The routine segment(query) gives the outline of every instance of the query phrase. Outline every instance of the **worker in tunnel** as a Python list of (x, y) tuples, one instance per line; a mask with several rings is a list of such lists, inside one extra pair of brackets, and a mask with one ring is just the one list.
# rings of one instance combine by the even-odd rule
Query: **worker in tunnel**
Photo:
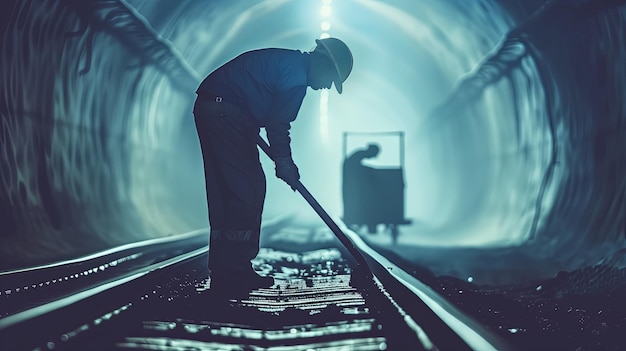
[(314, 90), (330, 88), (333, 84), (341, 95), (343, 84), (351, 72), (353, 64), (352, 52), (344, 42), (335, 38), (316, 39), (316, 46), (309, 52), (278, 48), (267, 48), (244, 52), (210, 73), (198, 87), (193, 112), (203, 157), (210, 231), (208, 264), (211, 288), (220, 291), (240, 291), (272, 286), (274, 278), (261, 276), (253, 269), (251, 261), (259, 252), (261, 220), (266, 192), (266, 179), (260, 162), (257, 142), (261, 128), (265, 129), (270, 148), (270, 157), (274, 160), (276, 176), (285, 182), (294, 190), (300, 179), (299, 171), (292, 157), (290, 132), (291, 123), (296, 119), (308, 87)]

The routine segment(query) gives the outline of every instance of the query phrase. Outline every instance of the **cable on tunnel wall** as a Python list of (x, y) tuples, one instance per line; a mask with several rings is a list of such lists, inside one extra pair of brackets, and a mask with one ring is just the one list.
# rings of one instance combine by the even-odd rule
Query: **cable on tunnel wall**
[[(553, 115), (550, 106), (553, 99), (551, 95), (552, 90), (547, 87), (550, 80), (546, 79), (546, 72), (540, 67), (538, 67), (539, 76), (545, 89), (546, 94), (545, 95), (546, 113), (550, 135), (551, 135), (550, 142), (551, 150), (549, 166), (545, 169), (544, 174), (535, 204), (535, 210), (529, 234), (529, 240), (533, 240), (536, 236), (537, 229), (541, 216), (544, 196), (546, 189), (553, 177), (554, 169), (557, 164), (558, 152), (558, 147), (554, 125)], [(529, 44), (529, 51), (536, 61), (538, 53)]]
[[(502, 80), (508, 83), (512, 96), (517, 149), (505, 154), (499, 153), (490, 156), (509, 156), (518, 155), (528, 149), (533, 148), (541, 149), (545, 148), (544, 141), (530, 145), (523, 145), (520, 136), (523, 126), (519, 100), (524, 97), (516, 87), (514, 72), (521, 71), (520, 79), (525, 78), (527, 90), (533, 91), (532, 79), (540, 73), (541, 66), (537, 64), (537, 57), (529, 53), (529, 46), (517, 29), (509, 31), (493, 54), (486, 56), (481, 64), (471, 73), (462, 78), (454, 91), (431, 114), (427, 123), (440, 123), (433, 120), (440, 120), (446, 116), (455, 114), (455, 111), (466, 109), (470, 106), (476, 104), (482, 98), (485, 91), (489, 89), (495, 89), (495, 85)], [(551, 113), (547, 110), (545, 116), (547, 121), (548, 135), (547, 141), (551, 150), (551, 159), (544, 172), (544, 176), (538, 190), (530, 234), (525, 236), (528, 239), (533, 239), (537, 224), (542, 215), (541, 206), (546, 188), (550, 181), (556, 153), (554, 128)], [(549, 106), (549, 101), (543, 101), (545, 107)], [(546, 81), (542, 80), (539, 85), (545, 86)], [(543, 100), (548, 100), (549, 96), (543, 96)]]
[[(160, 37), (145, 19), (135, 10), (123, 0), (100, 0), (94, 1), (70, 0), (68, 2), (78, 15), (81, 21), (81, 28), (88, 28), (92, 26), (97, 30), (108, 33), (114, 37), (128, 50), (136, 55), (143, 63), (155, 65), (165, 74), (172, 79), (173, 83), (184, 90), (193, 89), (201, 77), (190, 67), (170, 43)], [(92, 56), (89, 49), (88, 56)]]
[[(619, 197), (625, 187), (624, 181), (614, 177), (624, 173), (624, 168), (607, 169), (599, 160), (608, 158), (617, 161), (624, 158), (624, 146), (610, 149), (610, 153), (590, 155), (587, 150), (598, 149), (597, 137), (614, 144), (623, 133), (624, 105), (617, 96), (624, 88), (623, 83), (626, 76), (623, 69), (618, 68), (620, 62), (624, 62), (624, 22), (626, 9), (613, 7), (624, 1), (585, 2), (549, 1), (516, 29), (528, 44), (529, 52), (537, 62), (546, 95), (546, 109), (553, 139), (551, 163), (545, 174), (537, 206), (540, 211), (547, 184), (557, 172), (563, 178), (558, 184), (558, 192), (553, 195), (555, 204), (549, 216), (539, 228), (539, 217), (533, 221), (531, 236), (550, 247), (562, 254), (563, 260), (584, 264), (576, 258), (593, 252), (591, 262), (619, 247), (625, 221), (626, 205)], [(611, 69), (615, 77), (611, 86), (599, 81)], [(589, 244), (599, 245), (598, 252)], [(606, 52), (607, 47), (615, 51), (611, 54)], [(616, 248), (611, 248), (612, 243), (618, 243)], [(585, 87), (594, 87), (587, 92)], [(586, 246), (587, 250), (579, 251)]]
[[(577, 118), (577, 111), (564, 109), (563, 103), (579, 103), (575, 101), (568, 101), (567, 91), (572, 89), (558, 78), (568, 75), (557, 76), (553, 73), (558, 62), (554, 54), (554, 41), (545, 38), (548, 29), (550, 39), (566, 33), (576, 26), (586, 26), (585, 20), (612, 23), (621, 23), (615, 12), (606, 12), (624, 1), (606, 1), (602, 3), (584, 2), (577, 4), (565, 1), (548, 1), (539, 7), (530, 18), (509, 32), (496, 53), (484, 59), (482, 64), (471, 74), (463, 78), (455, 91), (431, 114), (429, 124), (434, 121), (477, 102), (483, 91), (492, 86), (502, 78), (507, 78), (514, 95), (517, 96), (514, 83), (513, 70), (522, 66), (524, 57), (530, 57), (535, 68), (545, 95), (544, 106), (546, 125), (549, 136), (549, 160), (543, 172), (543, 176), (537, 192), (532, 223), (529, 229), (528, 240), (532, 242), (541, 236), (540, 242), (552, 241), (551, 249), (562, 249), (554, 241), (558, 232), (562, 232), (546, 225), (564, 216), (562, 210), (572, 204), (564, 206), (558, 198), (580, 192), (580, 188), (568, 190), (567, 185), (571, 180), (565, 172), (569, 165), (565, 161), (560, 149), (561, 144), (584, 141), (599, 131), (594, 127), (584, 129), (587, 137), (568, 133), (567, 118)], [(624, 207), (622, 197), (624, 185), (613, 182), (618, 188), (617, 196), (622, 196), (613, 203), (605, 221), (610, 227), (589, 227), (590, 231), (581, 236), (568, 236), (559, 239), (565, 247), (569, 246), (568, 242), (576, 241), (587, 242), (587, 238), (592, 241), (599, 242), (604, 241), (598, 236), (614, 237), (609, 241), (615, 241), (622, 230), (618, 214)], [(519, 99), (513, 99), (518, 139), (520, 131)], [(611, 31), (620, 33), (619, 27), (604, 26), (607, 35), (597, 34), (600, 38), (611, 37)], [(617, 116), (623, 118), (623, 114), (607, 111), (608, 116)], [(578, 164), (594, 168), (594, 163), (582, 162)], [(620, 128), (611, 130), (615, 138), (620, 132)], [(594, 229), (601, 230), (603, 234), (593, 233)], [(604, 220), (597, 217), (591, 219), (596, 222)], [(570, 45), (568, 41), (556, 47)], [(560, 165), (562, 169), (557, 172), (556, 167)], [(609, 21), (605, 16), (615, 17)], [(617, 57), (616, 62), (625, 62)], [(618, 87), (615, 91), (624, 91)], [(569, 156), (573, 150), (567, 150)], [(513, 153), (526, 151), (522, 149)], [(546, 201), (548, 193), (551, 197)], [(576, 73), (569, 76), (577, 77)], [(618, 57), (624, 57), (622, 52)]]
[[(619, 102), (619, 98), (611, 102), (602, 100), (622, 90), (625, 77), (623, 69), (614, 71), (617, 75), (615, 82), (622, 82), (622, 86), (608, 86), (602, 82), (596, 81), (607, 74), (606, 70), (614, 68), (607, 63), (595, 61), (606, 55), (602, 49), (608, 47), (603, 42), (615, 37), (612, 33), (621, 36), (624, 43), (623, 29), (626, 12), (624, 8), (614, 10), (611, 6), (618, 2), (586, 2), (578, 7), (567, 2), (553, 0), (546, 9), (546, 13), (558, 13), (561, 25), (569, 29), (589, 32), (601, 40), (591, 42), (585, 41), (583, 35), (571, 35), (571, 47), (587, 49), (578, 52), (580, 56), (575, 60), (589, 65), (569, 75), (563, 74), (563, 66), (557, 66), (553, 63), (547, 66), (543, 75), (547, 80), (549, 73), (553, 85), (546, 85), (546, 91), (550, 94), (560, 94), (551, 99), (549, 112), (563, 116), (560, 125), (569, 124), (571, 133), (555, 145), (555, 151), (561, 144), (569, 150), (554, 161), (577, 170), (587, 166), (588, 171), (571, 173), (561, 192), (564, 201), (552, 218), (565, 218), (580, 219), (587, 222), (571, 230), (578, 231), (583, 235), (565, 238), (563, 247), (583, 246), (587, 243), (615, 242), (620, 236), (620, 212), (624, 222), (624, 204), (615, 204), (619, 190), (624, 188), (624, 181), (614, 177), (624, 172), (623, 165), (621, 171), (607, 169), (600, 161), (604, 156), (595, 151), (577, 162), (572, 156), (580, 154), (577, 149), (597, 150), (600, 146), (597, 142), (598, 137), (604, 140), (603, 131), (610, 129), (617, 131), (610, 140), (618, 137), (619, 125), (624, 120), (623, 102)], [(544, 33), (530, 33), (537, 46), (536, 50), (540, 50), (554, 62), (554, 56), (566, 59), (561, 53), (551, 51)], [(581, 87), (587, 86), (594, 87), (586, 96), (575, 99), (571, 91), (575, 84), (563, 77), (575, 77)], [(624, 45), (615, 45), (616, 54), (606, 56), (618, 64), (624, 61)], [(587, 185), (592, 186), (593, 191), (584, 203), (584, 198), (577, 202), (572, 202), (571, 195), (583, 192)], [(530, 24), (531, 28), (527, 28), (530, 32), (547, 25), (548, 20), (538, 16)], [(623, 141), (622, 146), (610, 151), (615, 160), (624, 158)], [(571, 214), (573, 203), (586, 209), (584, 215), (580, 217)], [(556, 98), (570, 102), (569, 110)], [(592, 107), (585, 109), (581, 104), (586, 101)], [(554, 15), (550, 22), (554, 27)]]
[[(80, 1), (46, 2), (30, 0), (15, 2), (4, 33), (2, 63), (3, 78), (2, 115), (2, 153), (4, 165), (0, 173), (2, 185), (0, 200), (3, 210), (0, 218), (3, 228), (1, 269), (63, 259), (105, 248), (163, 234), (156, 228), (149, 229), (134, 208), (129, 192), (130, 152), (151, 147), (133, 136), (132, 122), (135, 117), (129, 104), (141, 85), (145, 65), (150, 63), (170, 77), (174, 88), (187, 89), (193, 85), (197, 76), (168, 44), (160, 38), (121, 1)], [(115, 94), (111, 94), (110, 87), (115, 87)]]

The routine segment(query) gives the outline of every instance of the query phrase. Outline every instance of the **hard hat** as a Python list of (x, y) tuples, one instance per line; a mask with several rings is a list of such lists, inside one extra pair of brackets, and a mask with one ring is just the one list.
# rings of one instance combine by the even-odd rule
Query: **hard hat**
[(338, 93), (342, 94), (342, 84), (348, 77), (351, 72), (353, 65), (353, 57), (350, 50), (344, 42), (336, 38), (328, 37), (330, 38), (318, 39), (315, 40), (317, 46), (315, 50), (330, 58), (335, 68), (338, 75), (338, 79), (334, 81)]

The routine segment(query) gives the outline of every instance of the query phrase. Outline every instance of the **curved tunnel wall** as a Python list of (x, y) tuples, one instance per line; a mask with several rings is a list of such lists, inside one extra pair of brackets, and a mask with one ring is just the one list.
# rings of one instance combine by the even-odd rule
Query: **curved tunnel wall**
[[(553, 1), (548, 3), (503, 0), (478, 2), (450, 1), (434, 4), (410, 1), (392, 6), (377, 1), (354, 1), (337, 4), (330, 33), (348, 41), (355, 52), (355, 69), (341, 97), (330, 95), (328, 135), (322, 135), (318, 95), (309, 92), (294, 128), (294, 156), (303, 170), (305, 182), (332, 214), (341, 214), (340, 181), (336, 171), (341, 163), (340, 134), (347, 130), (404, 130), (406, 134), (407, 216), (416, 220), (420, 244), (531, 247), (539, 258), (559, 254), (565, 262), (581, 264), (582, 247), (592, 261), (622, 246), (625, 221), (625, 105), (626, 63), (624, 28), (626, 11), (620, 1), (580, 2)], [(2, 259), (5, 269), (72, 257), (124, 243), (183, 232), (207, 226), (199, 150), (189, 114), (197, 79), (243, 50), (271, 45), (304, 49), (319, 33), (319, 18), (310, 15), (320, 4), (307, 8), (295, 1), (247, 2), (40, 1), (34, 0), (13, 3), (2, 39), (2, 198)], [(131, 25), (120, 3), (168, 40), (191, 67), (191, 77), (176, 78), (176, 69), (159, 63), (167, 59), (157, 55), (155, 62), (123, 33)], [(266, 217), (283, 213), (286, 203), (311, 217), (302, 201), (269, 175)], [(275, 21), (286, 13), (296, 14), (289, 20)], [(353, 10), (360, 16), (339, 16)]]
[[(537, 57), (546, 62), (541, 72), (548, 101), (548, 113), (555, 132), (554, 161), (554, 173), (562, 177), (555, 198), (557, 206), (546, 220), (542, 229), (548, 240), (560, 240), (559, 245), (573, 253), (579, 252), (590, 244), (623, 240), (626, 211), (624, 195), (625, 189), (625, 128), (626, 106), (622, 97), (626, 82), (624, 66), (626, 38), (624, 34), (625, 18), (624, 6), (611, 12), (602, 6), (612, 2), (591, 2), (579, 6), (556, 5), (545, 11), (554, 19), (528, 23), (539, 28), (529, 32)], [(554, 25), (564, 28), (567, 35), (554, 31), (539, 30)], [(562, 42), (561, 46), (555, 46), (553, 42)]]
[[(145, 107), (137, 107), (133, 101), (142, 99), (143, 89), (140, 85), (148, 71), (139, 55), (93, 20), (89, 14), (100, 9), (75, 2), (54, 2), (28, 1), (15, 3), (3, 41), (3, 173), (3, 218), (2, 259), (26, 264), (65, 258), (133, 241), (175, 233), (200, 227), (200, 221), (175, 228), (159, 227), (158, 216), (152, 222), (142, 211), (142, 201), (154, 201), (167, 213), (168, 199), (160, 198), (158, 181), (151, 190), (139, 192), (153, 195), (148, 199), (137, 195), (132, 175), (137, 169), (159, 173), (146, 167), (156, 157), (161, 157), (169, 151), (159, 148), (156, 134), (167, 134), (154, 128)], [(185, 219), (184, 212), (175, 218)]]

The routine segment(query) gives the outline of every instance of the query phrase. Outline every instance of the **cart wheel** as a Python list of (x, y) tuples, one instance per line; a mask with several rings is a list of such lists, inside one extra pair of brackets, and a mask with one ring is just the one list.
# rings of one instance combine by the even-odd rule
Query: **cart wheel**
[(390, 230), (392, 238), (393, 243), (396, 244), (397, 244), (397, 239), (399, 235), (399, 230), (397, 225), (393, 224), (389, 224), (388, 226)]
[(369, 234), (376, 234), (377, 232), (377, 224), (367, 224), (367, 226)]

